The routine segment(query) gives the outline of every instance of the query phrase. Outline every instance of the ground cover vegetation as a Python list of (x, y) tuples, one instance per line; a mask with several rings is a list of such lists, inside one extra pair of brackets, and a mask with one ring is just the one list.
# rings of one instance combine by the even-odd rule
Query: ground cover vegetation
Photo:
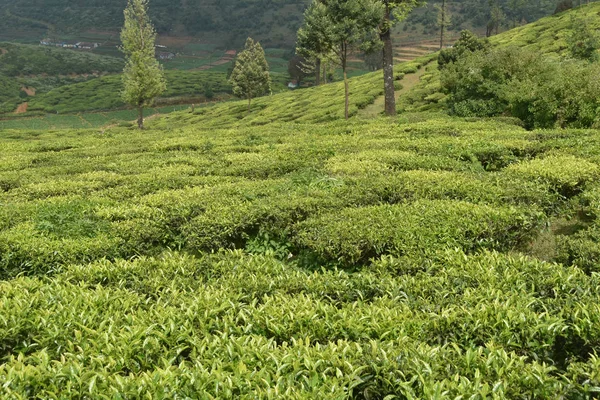
[[(69, 113), (85, 111), (106, 110), (125, 107), (125, 103), (119, 94), (123, 88), (121, 76), (117, 75), (112, 75), (83, 82), (60, 87), (28, 99), (30, 111), (42, 111), (50, 113)], [(196, 71), (165, 71), (167, 89), (156, 102), (160, 103), (169, 99), (174, 102), (178, 99), (182, 102), (206, 101), (217, 95), (232, 93), (231, 85), (227, 81), (226, 72)]]
[(534, 23), (490, 38), (488, 42), (465, 32), (452, 49), (442, 51), (438, 59), (438, 66), (431, 65), (416, 89), (402, 100), (399, 106), (400, 111), (446, 111), (461, 116), (507, 116), (519, 118), (527, 128), (559, 126), (588, 127), (598, 126), (597, 78), (598, 68), (597, 54), (600, 23), (597, 17), (600, 7), (599, 3), (590, 3), (567, 12), (543, 19)]
[[(552, 398), (592, 398), (598, 389), (599, 287), (593, 248), (584, 244), (594, 239), (600, 156), (598, 131), (571, 130), (533, 131), (498, 121), (468, 121), (443, 116), (423, 122), (363, 121), (214, 128), (171, 119), (168, 128), (160, 120), (148, 122), (146, 131), (115, 127), (105, 130), (3, 131), (0, 149), (1, 168), (0, 285), (0, 390), (3, 397), (154, 397), (203, 396), (207, 398), (454, 398), (458, 396)], [(557, 234), (556, 259), (565, 261), (563, 265), (529, 256), (541, 232), (570, 215), (581, 227), (573, 234)]]
[[(246, 101), (189, 109), (147, 121), (145, 132), (117, 124), (99, 129), (0, 129), (0, 398), (126, 398), (455, 399), (460, 398), (595, 399), (600, 392), (600, 250), (598, 246), (600, 198), (600, 131), (565, 122), (543, 130), (511, 116), (461, 117), (444, 113), (403, 113), (396, 118), (344, 119), (343, 82), (256, 99), (248, 113)], [(420, 72), (422, 86), (399, 100), (400, 107), (431, 107), (442, 76), (434, 55), (394, 66), (394, 86), (400, 89), (406, 76)], [(382, 95), (381, 72), (350, 79), (350, 116)], [(483, 57), (518, 54), (519, 50), (489, 48)], [(452, 69), (471, 56), (467, 49), (442, 67)], [(445, 109), (444, 99), (437, 98), (437, 107)], [(531, 61), (518, 55), (517, 65)]]
[(6, 51), (0, 57), (0, 74), (13, 77), (35, 75), (55, 75), (106, 73), (113, 73), (123, 71), (123, 60), (116, 57), (103, 56), (87, 52), (82, 52), (41, 46), (1, 42), (0, 47)]

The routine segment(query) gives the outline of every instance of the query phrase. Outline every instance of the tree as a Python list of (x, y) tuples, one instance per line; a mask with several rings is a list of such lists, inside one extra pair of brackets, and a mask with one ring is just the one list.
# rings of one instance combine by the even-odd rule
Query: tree
[(449, 49), (445, 49), (440, 52), (438, 58), (438, 68), (442, 70), (452, 63), (456, 62), (462, 58), (467, 56), (472, 53), (480, 51), (486, 51), (490, 48), (490, 44), (487, 38), (479, 38), (474, 34), (467, 30), (461, 32), (459, 40), (455, 43), (453, 47)]
[(294, 55), (288, 62), (288, 72), (292, 80), (296, 80), (299, 86), (303, 80), (307, 75), (306, 69), (307, 61), (303, 56), (298, 55)]
[(557, 5), (555, 10), (554, 13), (555, 14), (561, 13), (574, 8), (573, 0), (560, 0)]
[(148, 0), (129, 0), (124, 12), (125, 20), (121, 33), (122, 51), (125, 55), (126, 61), (122, 79), (124, 87), (122, 95), (125, 102), (137, 108), (138, 112), (138, 127), (143, 130), (143, 110), (145, 106), (151, 104), (153, 100), (166, 90), (166, 82), (163, 69), (155, 58), (155, 46), (156, 32), (148, 16)]
[(250, 112), (251, 102), (253, 98), (263, 95), (271, 92), (271, 81), (268, 64), (266, 60), (264, 51), (260, 44), (252, 39), (248, 38), (245, 45), (245, 49), (239, 54), (235, 62), (235, 65), (230, 78), (230, 82), (233, 87), (233, 92), (236, 96), (248, 99), (248, 112)]
[(375, 71), (379, 70), (383, 68), (383, 64), (382, 55), (380, 51), (376, 51), (372, 52), (365, 52), (362, 57), (364, 61), (366, 67), (371, 71)]
[(488, 30), (486, 36), (491, 36), (492, 32), (495, 31), (496, 36), (499, 32), (499, 27), (505, 22), (506, 16), (499, 5), (495, 4), (492, 8), (490, 14), (490, 20), (488, 24)]
[(382, 4), (384, 9), (383, 18), (379, 26), (379, 35), (383, 45), (383, 50), (381, 54), (384, 77), (385, 109), (386, 115), (392, 116), (396, 115), (395, 93), (393, 67), (393, 46), (391, 34), (391, 30), (393, 23), (404, 19), (413, 8), (420, 4), (420, 0), (379, 0)]
[(442, 4), (436, 6), (438, 10), (437, 24), (440, 29), (440, 50), (443, 49), (444, 41), (444, 36), (446, 29), (451, 23), (450, 19), (450, 14), (446, 4), (446, 0), (442, 0)]
[(598, 50), (600, 47), (600, 38), (596, 32), (591, 28), (589, 23), (584, 19), (571, 18), (571, 32), (567, 37), (568, 50), (571, 57), (576, 59), (587, 60), (591, 62), (597, 61), (599, 57)]
[(314, 0), (307, 9), (304, 15), (304, 24), (299, 30), (297, 36), (297, 46), (296, 53), (314, 61), (315, 67), (315, 86), (320, 84), (321, 67), (323, 60), (329, 57), (333, 49), (333, 45), (332, 28), (327, 13), (327, 8), (324, 3), (324, 0)]
[(375, 41), (376, 31), (383, 17), (383, 6), (379, 1), (373, 0), (326, 0), (325, 3), (331, 29), (331, 35), (334, 45), (333, 49), (336, 56), (336, 60), (342, 68), (344, 78), (345, 94), (345, 118), (349, 119), (349, 84), (347, 74), (348, 58), (352, 49), (361, 47), (364, 49), (372, 46)]

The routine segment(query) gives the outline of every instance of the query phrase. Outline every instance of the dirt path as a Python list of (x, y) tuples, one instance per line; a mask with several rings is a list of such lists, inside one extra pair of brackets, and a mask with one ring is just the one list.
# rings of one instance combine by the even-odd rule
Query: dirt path
[(36, 95), (36, 89), (33, 87), (27, 87), (23, 86), (22, 88), (21, 86), (21, 91), (23, 91), (28, 94), (27, 95), (31, 97)]
[(214, 61), (209, 64), (201, 66), (197, 68), (194, 68), (193, 71), (203, 71), (211, 69), (217, 66), (226, 64), (233, 61), (236, 57), (232, 55), (225, 55), (218, 59), (218, 60)]
[[(426, 67), (424, 64), (416, 73), (410, 74), (406, 74), (400, 82), (403, 88), (395, 91), (395, 97), (397, 101), (403, 94), (408, 92), (420, 82), (420, 77), (426, 73)], [(358, 111), (358, 117), (363, 118), (374, 118), (383, 113), (385, 104), (385, 97), (383, 95), (375, 99), (375, 102)]]
[(21, 104), (20, 104), (15, 111), (15, 114), (19, 114), (26, 113), (28, 108), (28, 103), (26, 102)]

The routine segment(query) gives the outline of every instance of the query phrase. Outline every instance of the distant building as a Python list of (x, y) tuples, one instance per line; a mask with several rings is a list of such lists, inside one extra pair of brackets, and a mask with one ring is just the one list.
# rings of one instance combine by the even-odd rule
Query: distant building
[(227, 56), (234, 57), (237, 55), (237, 51), (235, 50), (229, 50), (225, 52), (226, 57)]
[(298, 82), (295, 80), (293, 80), (288, 83), (288, 88), (291, 89), (297, 89), (299, 86)]
[(99, 45), (98, 43), (86, 42), (78, 42), (77, 44), (76, 42), (75, 48), (79, 49), (88, 50), (90, 50), (99, 47)]
[(61, 46), (59, 47), (68, 48), (77, 48), (77, 46), (78, 42), (76, 41), (63, 41), (65, 42), (61, 42)]
[(157, 58), (158, 58), (161, 60), (171, 60), (175, 58), (176, 56), (174, 53), (170, 52), (158, 52), (157, 54)]
[(101, 44), (92, 42), (68, 41), (57, 41), (49, 38), (45, 38), (40, 41), (40, 45), (57, 47), (64, 48), (76, 49), (89, 50), (99, 47)]

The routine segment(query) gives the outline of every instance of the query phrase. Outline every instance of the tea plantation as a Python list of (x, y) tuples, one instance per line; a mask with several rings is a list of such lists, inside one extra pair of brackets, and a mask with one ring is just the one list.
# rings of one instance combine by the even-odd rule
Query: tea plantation
[[(243, 101), (174, 111), (148, 120), (143, 133), (120, 121), (133, 118), (126, 109), (116, 114), (55, 115), (38, 119), (11, 119), (0, 123), (0, 399), (536, 399), (600, 399), (600, 129), (526, 129), (517, 117), (461, 118), (444, 114), (435, 55), (395, 66), (397, 89), (410, 83), (404, 76), (422, 71), (420, 84), (400, 96), (398, 117), (384, 118), (358, 113), (382, 95), (380, 72), (350, 79), (350, 120), (343, 121), (343, 83), (337, 83), (255, 99), (249, 113)], [(40, 108), (61, 105), (64, 92), (51, 91), (36, 99)], [(92, 81), (79, 84), (102, 101), (111, 98), (110, 85), (94, 87)], [(198, 78), (174, 89), (184, 92), (205, 83)], [(533, 26), (516, 33), (535, 32), (546, 41), (550, 34)]]
[[(600, 133), (592, 130), (527, 131), (507, 122), (417, 115), (394, 122), (386, 120), (208, 128), (182, 121), (185, 114), (172, 114), (143, 133), (117, 126), (106, 130), (1, 131), (0, 151), (0, 397), (10, 399), (41, 398), (290, 398), (300, 399), (595, 398), (600, 390), (600, 287), (598, 238)], [(551, 236), (553, 245), (545, 248), (540, 238)]]

